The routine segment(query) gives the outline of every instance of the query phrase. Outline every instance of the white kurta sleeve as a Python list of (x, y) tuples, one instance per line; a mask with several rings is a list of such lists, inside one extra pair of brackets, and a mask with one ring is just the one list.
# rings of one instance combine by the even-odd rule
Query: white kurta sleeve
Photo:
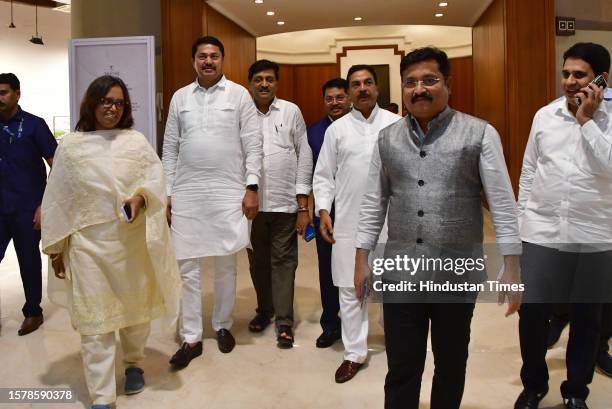
[(308, 142), (306, 126), (302, 115), (299, 108), (295, 107), (294, 118), (293, 141), (297, 156), (296, 195), (309, 195), (312, 189), (312, 168), (313, 164), (312, 151)]
[(388, 207), (390, 189), (388, 179), (381, 162), (378, 140), (374, 146), (368, 172), (367, 189), (361, 201), (357, 234), (355, 241), (355, 247), (371, 250), (375, 249), (379, 236), (384, 225)]
[(323, 144), (318, 158), (313, 177), (313, 190), (315, 201), (315, 214), (319, 214), (320, 210), (326, 210), (330, 213), (332, 204), (334, 200), (336, 191), (335, 180), (337, 169), (337, 139), (335, 129), (332, 125), (326, 131)]
[(263, 137), (260, 124), (257, 115), (256, 108), (252, 99), (245, 88), (241, 97), (239, 109), (240, 133), (242, 148), (245, 156), (246, 178), (246, 185), (259, 184), (259, 180), (261, 176), (263, 157)]
[[(589, 149), (586, 151), (591, 154), (595, 161), (598, 161), (603, 168), (610, 169), (612, 166), (612, 134), (602, 131), (595, 120), (590, 120), (581, 126), (581, 132), (586, 142)], [(608, 127), (609, 131), (612, 128)]]
[(521, 254), (521, 241), (519, 236), (517, 216), (517, 208), (510, 178), (507, 170), (500, 138), (497, 132), (493, 126), (487, 124), (483, 140), (479, 163), (479, 169), (484, 190), (486, 194), (495, 231), (497, 246), (501, 255), (516, 255)]
[(162, 156), (162, 162), (164, 170), (166, 182), (166, 195), (171, 196), (174, 183), (179, 152), (180, 124), (177, 103), (178, 105), (176, 93), (172, 98), (170, 103), (166, 125), (165, 129)]
[(537, 113), (533, 121), (525, 151), (523, 160), (521, 173), (519, 181), (518, 206), (518, 215), (519, 221), (525, 209), (526, 205), (529, 198), (535, 176), (539, 154), (537, 149), (536, 138), (538, 131), (539, 116)]

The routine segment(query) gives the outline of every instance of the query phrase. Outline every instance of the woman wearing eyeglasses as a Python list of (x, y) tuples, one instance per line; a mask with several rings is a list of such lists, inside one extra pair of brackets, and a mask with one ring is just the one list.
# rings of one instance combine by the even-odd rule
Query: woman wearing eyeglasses
[(163, 172), (160, 160), (143, 135), (132, 129), (133, 121), (129, 94), (123, 80), (110, 76), (101, 76), (91, 83), (81, 104), (77, 132), (65, 136), (57, 153), (42, 203), (42, 249), (50, 256), (55, 277), (66, 280), (64, 291), (57, 287), (59, 280), (49, 277), (49, 296), (54, 301), (67, 304), (71, 314), (72, 325), (80, 334), (86, 381), (93, 403), (92, 409), (110, 408), (116, 399), (115, 380), (115, 333), (118, 329), (124, 356), (126, 394), (139, 393), (144, 387), (144, 378), (140, 363), (144, 357), (144, 347), (150, 331), (150, 321), (163, 316), (173, 319), (176, 315), (180, 288), (180, 280), (165, 218), (166, 196)]

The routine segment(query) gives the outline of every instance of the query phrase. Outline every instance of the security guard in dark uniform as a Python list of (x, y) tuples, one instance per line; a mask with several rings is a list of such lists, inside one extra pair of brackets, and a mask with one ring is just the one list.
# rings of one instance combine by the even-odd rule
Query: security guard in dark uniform
[(25, 335), (36, 330), (43, 322), (42, 310), (40, 306), (42, 295), (42, 267), (39, 247), (40, 237), (40, 206), (46, 184), (46, 171), (43, 159), (51, 166), (57, 144), (54, 137), (43, 119), (23, 111), (18, 104), (20, 96), (20, 84), (18, 78), (12, 73), (0, 74), (0, 263), (3, 258), (9, 242), (13, 240), (19, 264), (26, 301), (22, 311), (25, 318), (17, 334)]

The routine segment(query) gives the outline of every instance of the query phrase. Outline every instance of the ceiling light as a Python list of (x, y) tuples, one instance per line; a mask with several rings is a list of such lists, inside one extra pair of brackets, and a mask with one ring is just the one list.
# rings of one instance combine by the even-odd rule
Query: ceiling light
[(357, 21), (361, 21), (362, 19), (362, 17), (354, 17), (354, 20)]
[(445, 7), (448, 6), (448, 3), (446, 2), (443, 2), (439, 3), (440, 8), (441, 7)]
[(436, 12), (435, 17), (442, 17), (443, 15), (443, 13), (437, 13)]
[(254, 3), (259, 4), (261, 4), (265, 1), (261, 0), (254, 0)]
[(11, 21), (9, 26), (7, 27), (10, 28), (16, 28), (13, 21), (13, 0), (11, 0), (10, 6), (11, 8)]
[(35, 22), (36, 28), (36, 35), (33, 35), (31, 39), (29, 41), (34, 44), (40, 45), (44, 45), (43, 41), (42, 36), (39, 36), (38, 31), (38, 14), (37, 10), (38, 6), (36, 2), (35, 4), (35, 8), (36, 18)]
[(277, 25), (283, 25), (286, 23), (283, 21), (279, 21), (278, 20)]
[(269, 16), (272, 16), (276, 13), (273, 11), (269, 11), (265, 13)]

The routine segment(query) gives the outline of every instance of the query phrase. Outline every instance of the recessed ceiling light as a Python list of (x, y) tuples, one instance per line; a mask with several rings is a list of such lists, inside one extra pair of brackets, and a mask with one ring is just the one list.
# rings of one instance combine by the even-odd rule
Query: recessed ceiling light
[(361, 21), (362, 19), (362, 17), (354, 17), (354, 20), (357, 21)]
[(286, 23), (283, 21), (278, 21), (277, 24), (279, 25), (283, 25)]
[(437, 13), (436, 12), (435, 17), (442, 17), (443, 15), (443, 13)]
[(269, 11), (265, 13), (269, 16), (272, 16), (276, 13), (273, 11)]
[(254, 3), (259, 4), (261, 4), (265, 1), (263, 0), (254, 0)]
[(445, 7), (448, 6), (448, 3), (446, 2), (443, 2), (439, 3), (440, 8), (441, 7)]

